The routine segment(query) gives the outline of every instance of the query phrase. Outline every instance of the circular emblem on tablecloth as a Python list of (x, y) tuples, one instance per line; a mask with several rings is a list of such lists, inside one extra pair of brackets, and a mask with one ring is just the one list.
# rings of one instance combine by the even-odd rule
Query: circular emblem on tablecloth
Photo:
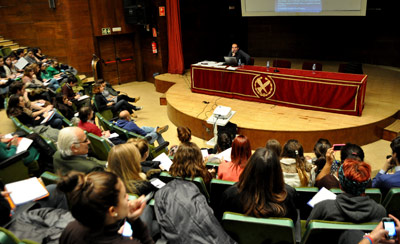
[(254, 77), (252, 81), (252, 89), (255, 95), (257, 95), (257, 97), (262, 97), (267, 99), (274, 95), (275, 91), (275, 84), (272, 80), (265, 76), (258, 75)]

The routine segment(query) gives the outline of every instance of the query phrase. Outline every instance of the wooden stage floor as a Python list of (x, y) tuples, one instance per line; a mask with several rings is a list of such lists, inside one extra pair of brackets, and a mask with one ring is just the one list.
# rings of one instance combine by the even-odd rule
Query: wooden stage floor
[[(157, 76), (155, 84), (157, 91), (166, 92), (168, 118), (177, 126), (188, 126), (192, 131), (193, 135), (207, 140), (212, 138), (212, 125), (207, 124), (206, 119), (211, 116), (216, 106), (221, 105), (230, 107), (237, 112), (230, 121), (238, 125), (238, 134), (243, 134), (250, 138), (253, 149), (264, 145), (270, 139), (275, 138), (283, 144), (290, 139), (296, 139), (300, 141), (306, 151), (311, 152), (315, 143), (320, 138), (327, 138), (332, 143), (343, 143), (350, 142), (360, 145), (364, 145), (381, 139), (384, 128), (395, 122), (400, 105), (398, 94), (400, 90), (400, 70), (395, 68), (370, 65), (364, 65), (364, 73), (368, 75), (365, 105), (362, 116), (354, 116), (292, 108), (262, 103), (244, 101), (194, 93), (190, 89), (190, 71), (183, 75), (164, 74)], [(331, 62), (324, 62), (323, 71), (336, 71), (339, 63)], [(301, 62), (292, 59), (292, 68), (300, 68)], [(256, 58), (256, 64), (262, 65), (266, 62), (266, 58)]]

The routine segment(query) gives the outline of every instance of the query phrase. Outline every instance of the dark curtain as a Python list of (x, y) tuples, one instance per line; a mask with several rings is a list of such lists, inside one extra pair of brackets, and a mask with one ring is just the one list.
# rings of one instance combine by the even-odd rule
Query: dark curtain
[(168, 41), (168, 55), (169, 53), (168, 71), (169, 73), (178, 74), (183, 74), (184, 70), (184, 65), (182, 47), (181, 27), (180, 12), (179, 0), (167, 0), (167, 5), (166, 3), (167, 11), (166, 13), (167, 17)]

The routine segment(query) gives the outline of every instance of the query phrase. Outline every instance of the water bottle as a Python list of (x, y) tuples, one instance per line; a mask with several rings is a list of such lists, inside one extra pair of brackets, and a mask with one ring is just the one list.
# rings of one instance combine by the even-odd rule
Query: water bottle
[(238, 66), (241, 66), (241, 59), (239, 59), (238, 62)]
[(266, 64), (267, 70), (269, 70), (270, 66), (270, 64), (269, 59)]
[(315, 62), (312, 66), (312, 71), (315, 72), (316, 70), (316, 66)]

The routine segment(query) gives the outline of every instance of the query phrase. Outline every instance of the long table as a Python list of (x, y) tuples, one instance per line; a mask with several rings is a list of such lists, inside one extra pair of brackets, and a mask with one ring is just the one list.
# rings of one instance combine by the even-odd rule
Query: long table
[(235, 70), (229, 70), (225, 68), (201, 66), (202, 65), (191, 65), (191, 86), (192, 92), (219, 96), (257, 102), (266, 103), (299, 108), (361, 116), (363, 109), (366, 89), (367, 75), (362, 75), (330, 72), (302, 70), (278, 68), (279, 72), (275, 72), (275, 68), (269, 68), (258, 66), (242, 66)]

